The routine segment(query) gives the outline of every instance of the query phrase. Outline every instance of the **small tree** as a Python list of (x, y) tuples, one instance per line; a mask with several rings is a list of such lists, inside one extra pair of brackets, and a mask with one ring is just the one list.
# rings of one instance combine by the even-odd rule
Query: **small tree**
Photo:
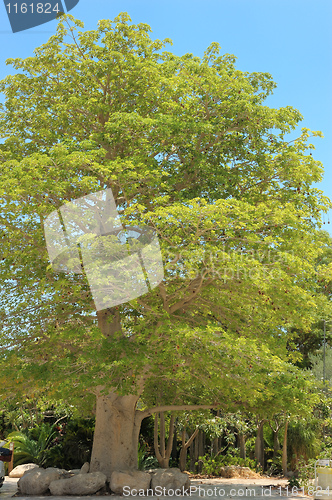
[[(168, 468), (172, 450), (174, 433), (174, 426), (175, 418), (173, 414), (171, 414), (169, 424), (169, 429), (167, 441), (167, 444), (165, 445), (166, 434), (165, 429), (165, 419), (164, 412), (160, 412), (159, 416), (156, 412), (154, 419), (154, 446), (155, 454), (159, 464), (163, 468)], [(158, 441), (158, 420), (160, 423), (160, 444)]]

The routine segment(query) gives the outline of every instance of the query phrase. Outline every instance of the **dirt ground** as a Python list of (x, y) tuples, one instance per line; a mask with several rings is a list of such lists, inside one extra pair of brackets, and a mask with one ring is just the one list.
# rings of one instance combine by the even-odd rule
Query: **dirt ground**
[(223, 478), (215, 477), (199, 476), (195, 475), (190, 477), (193, 484), (250, 484), (255, 484), (263, 486), (285, 487), (288, 482), (288, 478), (282, 477), (279, 478), (266, 476), (258, 475), (254, 478), (245, 478), (241, 477), (233, 478)]

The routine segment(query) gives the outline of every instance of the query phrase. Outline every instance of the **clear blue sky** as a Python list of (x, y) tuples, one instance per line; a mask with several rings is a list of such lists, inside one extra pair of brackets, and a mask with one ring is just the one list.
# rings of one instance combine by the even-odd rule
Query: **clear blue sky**
[[(278, 86), (267, 102), (272, 108), (289, 105), (298, 109), (305, 118), (301, 125), (324, 132), (324, 139), (316, 139), (314, 157), (324, 163), (325, 179), (319, 186), (332, 200), (332, 0), (140, 0), (80, 0), (78, 5), (69, 12), (85, 23), (85, 29), (95, 29), (99, 19), (112, 19), (121, 12), (128, 12), (134, 23), (145, 22), (153, 28), (152, 37), (162, 39), (168, 37), (173, 40), (173, 47), (168, 49), (179, 55), (188, 52), (201, 56), (208, 45), (214, 41), (219, 42), (223, 53), (232, 53), (238, 58), (237, 65), (240, 70), (270, 72)], [(56, 20), (20, 33), (12, 34), (3, 2), (0, 7), (0, 79), (11, 73), (11, 67), (4, 64), (8, 57), (27, 57), (33, 55), (33, 49), (42, 44), (55, 32)], [(329, 215), (331, 223), (324, 226), (332, 232), (332, 213)]]

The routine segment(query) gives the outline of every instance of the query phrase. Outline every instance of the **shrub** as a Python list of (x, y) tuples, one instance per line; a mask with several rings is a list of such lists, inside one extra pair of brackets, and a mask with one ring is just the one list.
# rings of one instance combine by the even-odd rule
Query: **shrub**
[(32, 430), (23, 432), (18, 431), (9, 434), (6, 439), (14, 443), (15, 448), (14, 459), (14, 466), (27, 463), (35, 463), (41, 466), (46, 466), (50, 455), (50, 449), (53, 440), (56, 434), (56, 431), (53, 425), (43, 423), (34, 427)]
[(253, 470), (257, 470), (257, 461), (249, 458), (243, 459), (237, 456), (235, 456), (229, 453), (229, 454), (212, 457), (208, 455), (199, 458), (199, 462), (195, 464), (197, 467), (200, 462), (202, 469), (201, 473), (205, 475), (214, 476), (220, 476), (220, 468), (231, 465), (243, 467), (248, 467)]

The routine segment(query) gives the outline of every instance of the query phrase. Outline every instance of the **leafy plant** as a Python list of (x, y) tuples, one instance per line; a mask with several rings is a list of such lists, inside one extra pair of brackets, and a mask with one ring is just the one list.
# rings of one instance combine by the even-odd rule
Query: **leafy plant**
[(291, 477), (290, 477), (288, 481), (288, 486), (291, 488), (295, 488), (293, 487), (300, 488), (301, 486), (299, 480), (294, 476), (293, 476)]
[(267, 466), (268, 464), (267, 471), (266, 471), (268, 475), (277, 475), (282, 473), (282, 451), (280, 450), (279, 449), (276, 456), (272, 458), (267, 460)]
[[(214, 457), (207, 455), (200, 457), (199, 462), (202, 467), (202, 473), (211, 476), (220, 476), (220, 471), (221, 467), (229, 466), (231, 465), (243, 467), (248, 467), (253, 470), (257, 470), (257, 461), (249, 458), (244, 459), (233, 455), (229, 453), (225, 455), (221, 455)], [(199, 465), (197, 461), (196, 466)]]
[(291, 466), (292, 470), (297, 468), (301, 456), (306, 460), (314, 458), (319, 454), (321, 444), (318, 437), (319, 427), (319, 421), (315, 418), (310, 418), (308, 419), (300, 419), (289, 424), (288, 431), (288, 448), (289, 456), (292, 457), (291, 462)]
[(16, 431), (11, 433), (7, 436), (8, 442), (13, 442), (15, 447), (14, 460), (15, 466), (18, 465), (31, 462), (43, 466), (46, 464), (49, 457), (51, 444), (56, 434), (55, 426), (43, 423), (43, 424), (37, 426), (29, 432), (24, 432)]
[(145, 443), (143, 444), (139, 443), (138, 448), (138, 469), (141, 470), (147, 470), (153, 468), (158, 468), (159, 466), (158, 462), (156, 458), (157, 457), (147, 455), (148, 449), (146, 444)]
[[(306, 460), (301, 456), (298, 463), (297, 474), (300, 485), (307, 492), (309, 487), (312, 486), (313, 481), (315, 476), (315, 466), (316, 458)], [(326, 458), (326, 455), (322, 455), (321, 458)]]
[(54, 445), (50, 450), (48, 464), (50, 465), (68, 469), (75, 468), (80, 468), (85, 462), (90, 461), (90, 457), (92, 448), (92, 444), (95, 421), (94, 419), (75, 419), (73, 420), (69, 420), (62, 430), (62, 434), (55, 440)]

